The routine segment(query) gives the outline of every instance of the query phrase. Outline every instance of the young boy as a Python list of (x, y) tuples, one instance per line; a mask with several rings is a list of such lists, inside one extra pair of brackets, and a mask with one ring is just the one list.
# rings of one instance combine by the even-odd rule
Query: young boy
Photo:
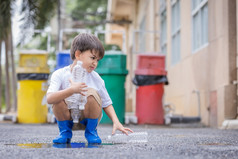
[[(113, 125), (112, 134), (114, 134), (117, 129), (128, 135), (128, 131), (133, 132), (131, 129), (123, 127), (123, 125), (119, 121), (112, 105), (112, 102), (106, 89), (104, 82), (97, 72), (94, 71), (98, 64), (98, 61), (103, 58), (104, 54), (104, 49), (101, 43), (98, 38), (93, 35), (85, 33), (83, 33), (76, 36), (73, 41), (70, 52), (73, 63), (70, 65), (60, 69), (56, 70), (52, 75), (49, 88), (47, 92), (47, 102), (52, 105), (54, 115), (55, 115), (59, 129), (59, 136), (54, 139), (52, 143), (70, 143), (72, 136), (72, 128), (77, 126), (73, 125), (73, 123), (69, 109), (64, 100), (75, 93), (78, 93), (82, 95), (87, 95), (87, 102), (81, 116), (78, 127), (85, 126), (85, 137), (89, 143), (101, 143), (101, 139), (98, 135), (96, 128), (102, 116), (102, 108), (112, 121)], [(88, 72), (86, 84), (84, 83), (76, 83), (69, 79), (65, 75), (67, 70), (73, 71), (71, 70), (76, 64), (78, 60), (83, 61), (83, 67)], [(65, 80), (70, 80), (71, 86), (67, 88), (65, 84)]]

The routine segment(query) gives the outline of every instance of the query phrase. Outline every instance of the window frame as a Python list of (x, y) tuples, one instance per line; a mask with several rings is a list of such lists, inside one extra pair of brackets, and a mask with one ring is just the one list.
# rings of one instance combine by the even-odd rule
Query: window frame
[[(161, 35), (160, 46), (162, 54), (165, 54), (166, 56), (167, 52), (167, 19), (166, 0), (160, 0), (160, 21)], [(164, 24), (165, 26), (162, 25)], [(164, 36), (162, 35), (165, 34)]]
[[(208, 0), (200, 0), (200, 3), (196, 4), (198, 5), (194, 7), (193, 4), (193, 0), (191, 0), (191, 7), (192, 31), (192, 53), (196, 53), (197, 52), (208, 45), (208, 15), (207, 16), (207, 28), (204, 29), (204, 25), (202, 25), (202, 23), (204, 20), (202, 15), (203, 13), (202, 11), (204, 7), (207, 7), (207, 15), (208, 13)], [(198, 24), (196, 25), (197, 29), (195, 33), (194, 24), (194, 20), (197, 15)], [(195, 34), (201, 35), (195, 39)], [(206, 31), (206, 33), (202, 33), (204, 32), (202, 31)], [(196, 41), (199, 44), (195, 44)], [(203, 39), (206, 39), (204, 42)], [(197, 45), (199, 46), (196, 46)]]
[[(181, 5), (180, 0), (172, 0), (171, 7), (171, 48), (171, 64), (174, 65), (178, 63), (181, 59), (181, 26), (181, 20), (180, 22), (181, 16)], [(177, 7), (178, 11), (177, 12), (180, 14), (174, 14), (178, 16), (174, 17), (173, 14), (174, 8), (172, 7)], [(177, 5), (179, 6), (174, 6)], [(176, 10), (174, 11), (176, 12)]]

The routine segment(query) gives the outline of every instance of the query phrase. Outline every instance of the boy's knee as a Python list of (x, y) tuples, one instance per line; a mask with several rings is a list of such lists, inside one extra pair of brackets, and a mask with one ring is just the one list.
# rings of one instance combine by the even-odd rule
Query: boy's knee
[(95, 119), (100, 117), (98, 116), (101, 116), (102, 111), (101, 106), (98, 102), (96, 98), (92, 95), (89, 95), (87, 98), (87, 105), (86, 103), (85, 108), (83, 112), (85, 118), (90, 118)]
[(94, 102), (96, 102), (98, 106), (100, 106), (101, 108), (102, 102), (101, 98), (95, 89), (91, 88), (89, 88), (87, 94), (88, 92), (88, 97), (87, 98), (88, 102), (96, 103)]
[(96, 105), (100, 107), (99, 103), (97, 101), (93, 95), (91, 95), (87, 97), (87, 104), (92, 105)]
[(70, 113), (66, 104), (64, 101), (62, 101), (56, 104), (53, 104), (52, 106), (53, 112), (57, 120), (60, 121), (68, 120), (72, 117), (70, 117)]

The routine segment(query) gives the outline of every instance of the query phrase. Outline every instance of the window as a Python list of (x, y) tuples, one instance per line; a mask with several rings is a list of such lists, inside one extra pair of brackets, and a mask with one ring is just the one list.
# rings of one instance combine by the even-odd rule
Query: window
[(145, 52), (146, 50), (146, 46), (145, 37), (146, 39), (145, 33), (146, 27), (146, 23), (145, 16), (142, 20), (141, 25), (140, 23), (140, 27), (139, 38), (140, 36), (139, 41), (139, 51), (141, 52)]
[(167, 20), (166, 5), (166, 0), (160, 0), (160, 20), (161, 36), (160, 44), (161, 48), (161, 52), (164, 54), (167, 54)]
[(171, 58), (172, 56), (171, 63), (172, 65), (178, 63), (180, 59), (180, 0), (172, 0), (172, 19), (171, 17), (172, 21), (172, 54)]
[(193, 22), (192, 37), (193, 42), (192, 44), (193, 52), (194, 52), (204, 46), (208, 43), (208, 4), (208, 0), (191, 0), (192, 2), (192, 15), (193, 19), (192, 24)]

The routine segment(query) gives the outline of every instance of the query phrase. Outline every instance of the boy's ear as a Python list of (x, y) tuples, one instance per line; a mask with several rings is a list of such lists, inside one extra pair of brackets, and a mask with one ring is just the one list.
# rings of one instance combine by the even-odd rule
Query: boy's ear
[(82, 51), (77, 50), (75, 53), (75, 56), (76, 58), (80, 56), (81, 52)]

